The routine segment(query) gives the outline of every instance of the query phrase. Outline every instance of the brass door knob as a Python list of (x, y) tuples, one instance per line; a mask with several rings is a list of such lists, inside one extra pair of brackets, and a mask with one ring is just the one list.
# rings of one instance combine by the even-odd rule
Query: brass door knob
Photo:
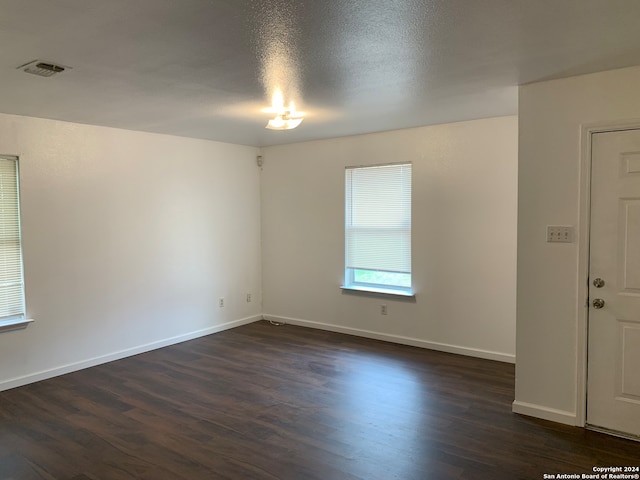
[(604, 307), (605, 303), (605, 301), (604, 300), (600, 298), (597, 298), (593, 300), (592, 304), (595, 309), (600, 309)]

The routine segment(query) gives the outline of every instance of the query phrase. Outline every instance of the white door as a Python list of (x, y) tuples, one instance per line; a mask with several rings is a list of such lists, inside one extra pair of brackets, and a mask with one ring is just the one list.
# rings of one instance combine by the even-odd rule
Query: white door
[(592, 139), (592, 171), (589, 296), (587, 422), (591, 426), (640, 437), (640, 129), (593, 134)]

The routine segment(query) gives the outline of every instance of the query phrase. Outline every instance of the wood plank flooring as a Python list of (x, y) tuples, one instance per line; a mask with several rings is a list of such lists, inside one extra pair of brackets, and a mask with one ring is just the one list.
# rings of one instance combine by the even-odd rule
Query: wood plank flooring
[(259, 322), (221, 333), (0, 393), (0, 480), (218, 479), (309, 480), (542, 479), (544, 474), (591, 474), (593, 466), (640, 466), (640, 444), (594, 432), (511, 414), (514, 391), (514, 366), (305, 328)]

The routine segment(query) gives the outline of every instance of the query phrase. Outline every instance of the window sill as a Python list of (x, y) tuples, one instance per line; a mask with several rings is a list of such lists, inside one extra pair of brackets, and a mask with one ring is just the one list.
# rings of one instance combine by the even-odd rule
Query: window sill
[(18, 319), (12, 319), (8, 320), (0, 321), (0, 333), (27, 328), (28, 325), (35, 321), (32, 319), (27, 319), (22, 318)]
[(340, 288), (346, 293), (366, 294), (386, 296), (393, 296), (400, 297), (406, 299), (415, 299), (415, 294), (409, 291), (372, 287), (358, 286), (341, 286)]

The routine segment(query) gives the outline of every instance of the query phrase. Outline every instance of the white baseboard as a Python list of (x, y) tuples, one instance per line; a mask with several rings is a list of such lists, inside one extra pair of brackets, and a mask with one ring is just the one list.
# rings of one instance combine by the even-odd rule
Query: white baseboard
[[(162, 340), (73, 363), (10, 379), (0, 382), (0, 391), (6, 390), (113, 361), (219, 332), (264, 319), (285, 323), (386, 341), (440, 351), (510, 363), (516, 363), (514, 355), (428, 341), (407, 337), (382, 333), (323, 323), (273, 315), (265, 314), (248, 317)], [(514, 412), (553, 420), (553, 418), (523, 411), (517, 411), (514, 401)], [(566, 424), (567, 420), (555, 420)]]
[(515, 363), (515, 355), (447, 344), (406, 337), (347, 327), (299, 319), (267, 314), (263, 314), (264, 319), (289, 324), (342, 333), (401, 344), (419, 347), (434, 350), (457, 354), (509, 363)]
[(0, 391), (6, 390), (65, 374), (102, 364), (183, 342), (258, 321), (263, 319), (263, 315), (256, 315), (250, 317), (228, 322), (203, 329), (124, 350), (53, 368), (27, 375), (0, 382)]
[(576, 414), (572, 412), (560, 410), (529, 403), (517, 401), (514, 401), (512, 405), (512, 411), (515, 413), (538, 418), (564, 424), (574, 426), (578, 425)]

